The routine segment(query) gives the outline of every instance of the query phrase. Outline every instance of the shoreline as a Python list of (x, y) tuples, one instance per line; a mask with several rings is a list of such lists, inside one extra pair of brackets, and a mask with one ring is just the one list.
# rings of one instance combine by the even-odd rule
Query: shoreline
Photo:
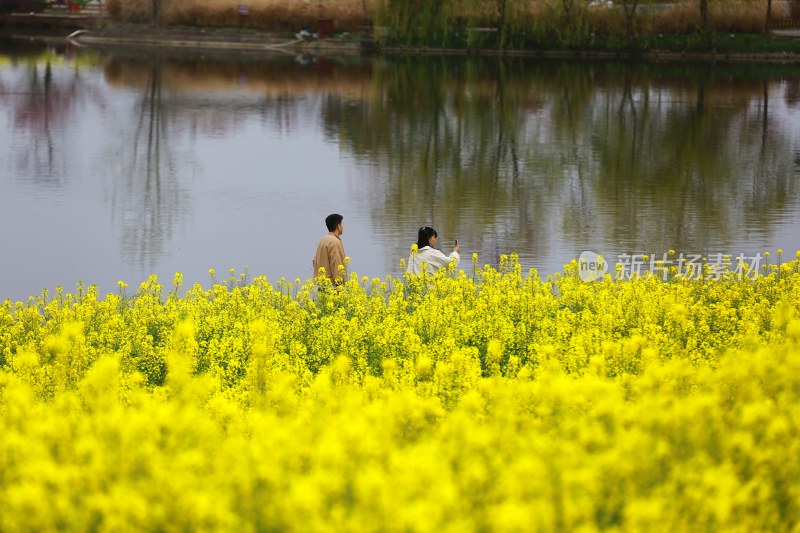
[[(301, 39), (294, 35), (243, 28), (208, 28), (177, 26), (156, 27), (143, 23), (124, 23), (110, 22), (106, 16), (82, 16), (42, 14), (32, 14), (19, 17), (42, 21), (41, 29), (51, 29), (46, 35), (47, 39), (60, 38), (77, 46), (174, 50), (182, 52), (267, 53), (279, 52), (314, 55), (378, 55), (455, 56), (609, 60), (641, 60), (657, 62), (689, 61), (712, 62), (755, 62), (793, 64), (800, 63), (800, 52), (754, 52), (723, 50), (697, 51), (681, 51), (658, 49), (644, 51), (614, 50), (500, 49), (438, 48), (419, 46), (382, 45), (370, 35), (344, 34), (324, 39)], [(800, 39), (800, 30), (773, 30), (774, 37), (786, 39)], [(14, 36), (13, 28), (4, 27), (1, 33)], [(66, 22), (53, 26), (54, 20), (63, 18)], [(24, 36), (29, 39), (32, 34), (25, 32)]]
[(152, 37), (111, 37), (100, 35), (88, 31), (67, 39), (82, 46), (118, 47), (133, 48), (145, 47), (149, 48), (207, 51), (212, 50), (232, 52), (270, 52), (283, 51), (326, 52), (333, 51), (349, 55), (360, 52), (360, 45), (351, 43), (304, 42), (298, 39), (292, 40), (269, 38), (258, 40), (205, 40), (201, 38), (194, 38), (178, 37), (174, 38)]
[[(665, 50), (635, 51), (571, 50), (543, 50), (472, 49), (393, 46), (383, 46), (374, 39), (351, 36), (348, 41), (338, 38), (307, 40), (282, 37), (275, 33), (209, 29), (165, 28), (156, 29), (145, 26), (132, 27), (111, 25), (107, 28), (81, 30), (67, 40), (83, 46), (116, 47), (142, 47), (168, 49), (207, 51), (212, 50), (232, 52), (271, 52), (280, 51), (311, 54), (350, 55), (399, 55), (501, 57), (568, 59), (575, 59), (672, 61), (741, 62), (800, 63), (800, 54), (787, 52), (779, 53), (740, 52), (722, 51), (684, 52)], [(786, 30), (776, 34), (785, 37), (800, 38), (800, 31)]]

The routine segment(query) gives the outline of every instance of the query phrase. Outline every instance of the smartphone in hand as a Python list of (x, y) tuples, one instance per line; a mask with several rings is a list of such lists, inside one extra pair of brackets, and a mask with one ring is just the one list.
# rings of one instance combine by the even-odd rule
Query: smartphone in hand
[(455, 241), (454, 245), (457, 246), (459, 245), (458, 239), (455, 239)]

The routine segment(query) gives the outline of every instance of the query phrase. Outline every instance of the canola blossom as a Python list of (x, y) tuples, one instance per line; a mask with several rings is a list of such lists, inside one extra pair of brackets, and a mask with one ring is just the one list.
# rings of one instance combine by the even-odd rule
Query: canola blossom
[(800, 521), (800, 259), (766, 265), (757, 276), (727, 279), (647, 278), (583, 282), (575, 261), (544, 281), (534, 272), (524, 275), (513, 255), (494, 268), (450, 269), (427, 275), (368, 279), (352, 273), (341, 288), (234, 274), (207, 289), (198, 284), (184, 291), (179, 273), (168, 290), (153, 276), (130, 296), (121, 280), (118, 293), (101, 296), (93, 286), (1, 304), (0, 317), (0, 531), (608, 531), (797, 531)]

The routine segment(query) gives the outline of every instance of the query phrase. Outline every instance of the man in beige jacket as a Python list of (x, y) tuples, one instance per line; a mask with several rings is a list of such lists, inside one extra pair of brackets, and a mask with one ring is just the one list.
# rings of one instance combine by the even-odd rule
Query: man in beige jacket
[(315, 256), (313, 260), (313, 270), (315, 278), (320, 275), (320, 269), (324, 269), (324, 275), (329, 278), (334, 285), (339, 285), (343, 283), (345, 279), (345, 271), (340, 272), (339, 267), (344, 267), (345, 261), (345, 254), (343, 244), (340, 237), (343, 232), (343, 216), (338, 214), (330, 214), (325, 220), (329, 233), (321, 238), (318, 244)]

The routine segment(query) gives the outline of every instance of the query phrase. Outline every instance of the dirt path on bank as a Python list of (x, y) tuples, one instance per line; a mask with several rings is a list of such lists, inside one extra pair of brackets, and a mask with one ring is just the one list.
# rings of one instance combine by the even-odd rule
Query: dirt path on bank
[[(101, 47), (124, 47), (144, 50), (153, 48), (200, 52), (217, 51), (232, 53), (281, 53), (323, 55), (351, 55), (379, 53), (388, 54), (431, 55), (468, 55), (518, 57), (539, 57), (593, 59), (642, 59), (656, 61), (750, 61), (792, 63), (800, 63), (800, 54), (788, 53), (691, 52), (679, 52), (663, 51), (633, 52), (514, 50), (480, 50), (419, 48), (398, 46), (382, 47), (368, 36), (345, 35), (330, 39), (302, 39), (290, 34), (279, 34), (248, 29), (229, 28), (225, 29), (205, 28), (167, 27), (158, 28), (143, 24), (128, 24), (113, 23), (75, 32), (69, 39), (79, 45)], [(785, 38), (800, 38), (800, 30), (775, 30), (773, 34)]]
[(800, 29), (786, 29), (784, 30), (773, 30), (772, 33), (778, 36), (792, 38), (800, 38)]
[(320, 53), (357, 54), (361, 52), (363, 47), (360, 39), (352, 36), (321, 40), (300, 38), (298, 35), (282, 34), (243, 29), (189, 28), (181, 27), (156, 28), (148, 25), (130, 24), (111, 24), (105, 27), (89, 29), (77, 32), (68, 38), (79, 45), (102, 46), (119, 46), (139, 48), (160, 48), (205, 51), (213, 50), (235, 52), (263, 52), (267, 53), (286, 51), (293, 53)]

